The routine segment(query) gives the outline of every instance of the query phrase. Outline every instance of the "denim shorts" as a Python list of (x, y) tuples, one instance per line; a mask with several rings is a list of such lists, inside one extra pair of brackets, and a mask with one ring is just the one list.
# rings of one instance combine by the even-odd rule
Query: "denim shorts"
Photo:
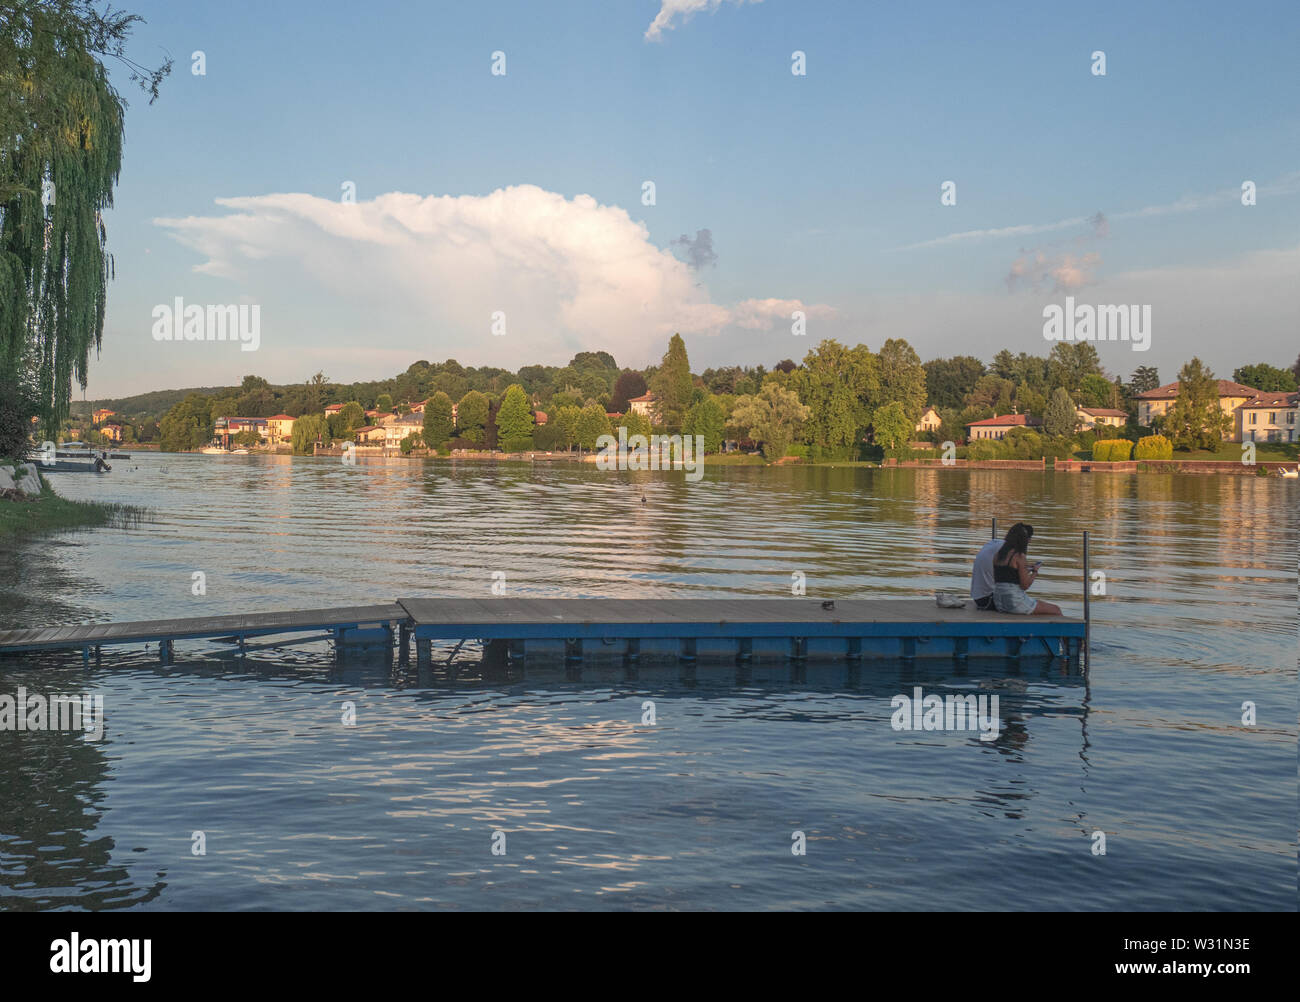
[(999, 582), (995, 584), (994, 599), (997, 610), (1006, 613), (1029, 615), (1033, 613), (1038, 603), (1027, 595), (1025, 591), (1017, 584)]

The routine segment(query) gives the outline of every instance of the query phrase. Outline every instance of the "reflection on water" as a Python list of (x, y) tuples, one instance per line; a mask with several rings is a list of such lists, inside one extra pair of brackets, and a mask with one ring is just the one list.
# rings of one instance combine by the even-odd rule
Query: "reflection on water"
[[(989, 517), (1033, 521), (1044, 596), (1077, 613), (1081, 606), (1079, 531), (1093, 530), (1093, 567), (1106, 571), (1109, 595), (1095, 603), (1093, 668), (1087, 680), (1058, 662), (902, 664), (677, 663), (493, 666), (445, 647), (431, 669), (399, 664), (382, 653), (349, 653), (338, 664), (319, 642), (236, 655), (219, 644), (178, 644), (178, 664), (162, 667), (142, 648), (108, 649), (97, 666), (56, 654), (0, 661), (0, 689), (104, 694), (106, 737), (0, 732), (0, 908), (213, 908), (1274, 908), (1295, 906), (1296, 488), (1277, 480), (828, 469), (717, 469), (693, 486), (679, 474), (602, 474), (589, 468), (318, 461), (255, 457), (149, 457), (116, 464), (113, 479), (63, 477), (62, 491), (152, 507), (154, 519), (125, 530), (98, 530), (9, 546), (0, 594), (4, 627), (379, 601), (416, 594), (487, 596), (494, 570), (505, 570), (510, 595), (643, 596), (787, 595), (792, 570), (806, 573), (809, 595), (919, 594), (962, 587)], [(1002, 729), (993, 743), (972, 732), (894, 731), (889, 700), (917, 686), (928, 692), (998, 694)], [(207, 574), (207, 596), (190, 594), (192, 571)], [(1244, 700), (1259, 707), (1255, 727), (1240, 724)], [(792, 832), (806, 833), (807, 856), (790, 854)], [(1091, 855), (1096, 830), (1107, 832), (1108, 855)], [(491, 854), (495, 831), (506, 832), (506, 855)], [(205, 834), (207, 855), (190, 852), (195, 831)]]

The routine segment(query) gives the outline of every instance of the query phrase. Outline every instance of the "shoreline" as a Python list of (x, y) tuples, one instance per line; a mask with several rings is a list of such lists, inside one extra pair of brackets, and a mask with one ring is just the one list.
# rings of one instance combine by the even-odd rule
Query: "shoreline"
[[(997, 470), (1005, 471), (1081, 473), (1164, 474), (1250, 476), (1279, 477), (1282, 471), (1294, 471), (1300, 464), (1298, 459), (1262, 460), (1250, 465), (1231, 460), (1199, 459), (1096, 461), (1085, 459), (1056, 459), (1049, 465), (1047, 458), (975, 460), (957, 458), (948, 463), (938, 459), (918, 458), (900, 459), (887, 457), (881, 461), (855, 460), (833, 460), (813, 462), (799, 456), (787, 456), (775, 463), (769, 463), (759, 455), (731, 453), (706, 457), (700, 461), (703, 466), (801, 467), (818, 468)], [(489, 463), (512, 462), (593, 464), (600, 454), (593, 452), (581, 454), (532, 452), (512, 453), (490, 452), (464, 452), (448, 455), (432, 454), (426, 451), (403, 454), (398, 450), (357, 448), (354, 452), (359, 458), (398, 459), (417, 462), (434, 461)], [(344, 452), (339, 448), (318, 449), (311, 457), (341, 458)], [(249, 451), (248, 456), (294, 456), (291, 452), (280, 450)], [(173, 455), (204, 455), (194, 450)]]

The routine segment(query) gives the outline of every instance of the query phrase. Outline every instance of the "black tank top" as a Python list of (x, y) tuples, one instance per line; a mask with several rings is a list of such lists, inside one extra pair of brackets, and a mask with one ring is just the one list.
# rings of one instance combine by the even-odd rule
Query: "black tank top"
[(994, 564), (994, 579), (995, 583), (1003, 583), (1020, 584), (1020, 576), (1018, 570), (1009, 564), (1005, 565)]

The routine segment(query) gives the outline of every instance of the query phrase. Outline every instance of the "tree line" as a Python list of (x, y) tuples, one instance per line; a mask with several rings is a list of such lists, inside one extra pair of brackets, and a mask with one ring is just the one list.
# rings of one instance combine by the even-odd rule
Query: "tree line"
[[(917, 438), (961, 443), (971, 422), (1015, 412), (1032, 417), (1039, 427), (1012, 430), (1005, 441), (972, 443), (972, 455), (1066, 455), (1095, 436), (1079, 432), (1078, 407), (1110, 408), (1127, 414), (1124, 438), (1162, 432), (1180, 449), (1216, 447), (1229, 419), (1219, 409), (1215, 374), (1194, 358), (1179, 373), (1182, 391), (1168, 414), (1146, 429), (1137, 425), (1137, 396), (1160, 385), (1157, 369), (1139, 365), (1127, 380), (1105, 372), (1093, 344), (1061, 342), (1046, 357), (1001, 350), (987, 363), (969, 354), (923, 361), (905, 339), (887, 339), (877, 351), (824, 339), (799, 362), (785, 358), (771, 368), (732, 366), (692, 372), (684, 339), (674, 334), (659, 364), (640, 369), (620, 368), (610, 352), (580, 352), (565, 366), (528, 365), (515, 372), (495, 367), (465, 367), (452, 358), (438, 364), (420, 360), (389, 380), (336, 385), (319, 371), (301, 384), (273, 386), (259, 376), (247, 376), (240, 385), (208, 394), (192, 393), (167, 411), (158, 422), (162, 448), (179, 451), (207, 444), (218, 416), (268, 417), (281, 412), (295, 417), (294, 448), (308, 453), (315, 442), (341, 441), (372, 421), (366, 411), (405, 413), (424, 402), (423, 421), (402, 448), (481, 448), (507, 451), (593, 449), (600, 437), (624, 428), (628, 436), (658, 432), (702, 435), (710, 453), (732, 439), (757, 448), (772, 462), (792, 452), (816, 460), (859, 459), (866, 449), (896, 455)], [(1300, 357), (1290, 370), (1262, 362), (1236, 368), (1234, 380), (1264, 391), (1294, 391), (1300, 381)], [(929, 406), (938, 414), (939, 424), (922, 435), (914, 430)], [(630, 402), (649, 393), (654, 400), (648, 417), (634, 412)], [(345, 405), (327, 418), (323, 411), (329, 404)]]

